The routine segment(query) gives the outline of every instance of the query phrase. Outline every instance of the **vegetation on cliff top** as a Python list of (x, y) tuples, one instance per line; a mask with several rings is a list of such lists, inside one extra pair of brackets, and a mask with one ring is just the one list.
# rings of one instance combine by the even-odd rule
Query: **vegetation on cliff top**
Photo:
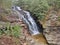
[(60, 8), (60, 0), (5, 0), (7, 1), (4, 0), (0, 0), (0, 6), (4, 8), (11, 8), (11, 6), (16, 5), (21, 7), (21, 8), (25, 10), (28, 10), (33, 13), (31, 14), (37, 16), (39, 20), (44, 20), (46, 15), (47, 15), (48, 10), (52, 7), (52, 8), (55, 7), (54, 9), (57, 10)]

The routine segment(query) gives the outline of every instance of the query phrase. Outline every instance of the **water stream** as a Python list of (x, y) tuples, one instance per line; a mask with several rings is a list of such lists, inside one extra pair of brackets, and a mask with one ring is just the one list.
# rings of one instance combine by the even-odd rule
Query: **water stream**
[[(35, 21), (31, 15), (30, 12), (24, 10), (17, 6), (13, 6), (12, 8), (14, 12), (15, 11), (18, 13), (19, 19), (23, 21), (27, 26), (31, 35), (32, 35), (32, 38), (38, 42), (40, 43), (35, 45), (49, 45), (47, 43), (47, 41), (44, 37), (42, 33), (41, 35), (41, 32), (39, 32), (40, 28), (39, 30), (38, 27)], [(41, 43), (42, 43), (43, 44), (41, 44)]]
[(40, 34), (39, 29), (38, 31), (38, 27), (34, 20), (28, 11), (23, 10), (19, 7), (18, 6), (14, 6), (13, 9), (14, 10), (19, 12), (21, 14), (19, 15), (18, 15), (20, 19), (24, 20), (23, 21), (28, 27), (30, 34), (34, 35), (39, 34)]

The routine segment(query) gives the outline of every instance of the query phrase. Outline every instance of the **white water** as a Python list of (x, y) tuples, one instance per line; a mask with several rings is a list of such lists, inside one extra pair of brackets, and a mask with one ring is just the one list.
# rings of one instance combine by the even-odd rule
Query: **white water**
[(34, 20), (31, 16), (29, 12), (27, 11), (22, 10), (20, 7), (16, 6), (12, 7), (15, 9), (12, 9), (16, 11), (20, 14), (18, 15), (20, 19), (22, 19), (24, 23), (28, 26), (29, 30), (29, 32), (33, 35), (40, 34), (39, 30), (38, 32), (38, 27)]

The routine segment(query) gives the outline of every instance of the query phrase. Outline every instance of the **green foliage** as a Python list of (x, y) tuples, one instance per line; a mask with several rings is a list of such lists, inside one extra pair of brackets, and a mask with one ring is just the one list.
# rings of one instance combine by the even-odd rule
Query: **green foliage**
[(16, 36), (14, 37), (19, 37), (21, 34), (20, 30), (21, 32), (21, 27), (19, 25), (15, 25), (12, 30), (12, 35)]
[(41, 20), (43, 20), (44, 19), (47, 12), (48, 12), (48, 8), (49, 10), (52, 5), (53, 8), (53, 6), (57, 8), (59, 8), (60, 6), (60, 0), (19, 0), (17, 4), (19, 6), (25, 10), (28, 10), (33, 13), (31, 14), (34, 15), (34, 14)]
[(52, 6), (56, 6), (54, 7), (58, 9), (59, 7), (60, 9), (60, 0), (48, 0), (49, 5)]
[(7, 23), (5, 28), (0, 30), (0, 35), (5, 34), (11, 36), (9, 35), (17, 37), (21, 36), (21, 27), (18, 25), (17, 24), (13, 26), (9, 23)]
[(12, 4), (13, 6), (14, 4), (19, 6), (25, 10), (28, 10), (33, 13), (31, 14), (34, 15), (34, 13), (36, 17), (37, 16), (40, 20), (44, 19), (44, 17), (48, 11), (48, 9), (52, 6), (56, 8), (57, 9), (59, 9), (60, 7), (60, 0), (17, 0), (19, 1), (15, 0), (0, 0), (0, 7), (7, 8), (11, 8)]
[(49, 8), (49, 6), (47, 2), (47, 0), (19, 0), (17, 5), (18, 5), (24, 9), (24, 10), (28, 10), (33, 13), (32, 14), (32, 15), (35, 14), (40, 20), (44, 19), (45, 14)]
[(44, 16), (45, 16), (48, 11), (48, 10), (51, 6), (57, 8), (55, 9), (59, 9), (60, 7), (60, 0), (17, 0), (19, 1), (15, 0), (0, 0), (0, 7), (7, 8), (11, 8), (12, 4), (13, 6), (14, 4), (19, 6), (25, 10), (30, 10), (28, 11), (32, 12), (32, 15), (36, 14), (34, 15), (36, 16), (41, 20), (45, 18)]
[(60, 20), (60, 15), (58, 18), (59, 22)]

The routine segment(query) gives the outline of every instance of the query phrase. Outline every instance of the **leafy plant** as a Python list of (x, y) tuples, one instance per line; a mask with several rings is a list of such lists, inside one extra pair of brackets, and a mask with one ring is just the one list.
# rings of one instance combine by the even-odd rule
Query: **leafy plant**
[(5, 34), (10, 36), (11, 34), (11, 36), (20, 37), (21, 35), (21, 26), (17, 25), (17, 24), (13, 26), (9, 23), (7, 23), (5, 28), (3, 30), (3, 27), (0, 31), (0, 35)]
[(60, 0), (18, 0), (17, 5), (21, 7), (22, 9), (27, 10), (33, 13), (32, 14), (32, 15), (36, 15), (37, 16), (39, 20), (43, 20), (44, 19), (46, 14), (52, 5), (52, 7), (55, 7), (55, 9), (59, 9), (60, 7)]
[(25, 10), (28, 10), (33, 13), (31, 14), (34, 15), (35, 14), (38, 18), (39, 19), (41, 20), (44, 19), (44, 15), (45, 16), (47, 11), (49, 8), (49, 6), (47, 0), (19, 0), (17, 5), (18, 5)]

